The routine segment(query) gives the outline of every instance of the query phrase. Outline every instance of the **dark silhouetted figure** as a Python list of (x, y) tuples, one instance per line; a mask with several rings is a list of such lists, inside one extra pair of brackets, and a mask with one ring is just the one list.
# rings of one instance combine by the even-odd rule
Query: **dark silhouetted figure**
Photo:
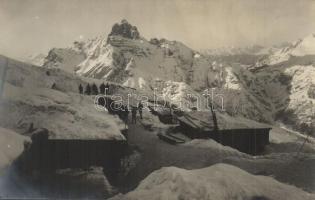
[(98, 95), (98, 88), (95, 83), (93, 83), (92, 88), (92, 95)]
[(86, 87), (85, 92), (86, 95), (90, 95), (91, 93), (91, 87), (89, 83), (88, 83)]
[(56, 90), (57, 88), (56, 84), (54, 82), (52, 86), (51, 85), (51, 89), (52, 89)]
[(132, 115), (132, 123), (135, 124), (136, 124), (136, 117), (137, 111), (137, 107), (132, 107), (131, 111)]
[(83, 94), (83, 87), (80, 83), (79, 88), (79, 93), (82, 94)]
[(106, 84), (102, 83), (99, 88), (100, 88), (100, 94), (105, 94), (105, 85)]
[(124, 105), (123, 108), (123, 114), (124, 112), (123, 117), (124, 115), (125, 128), (127, 126), (128, 122), (129, 110), (127, 105)]
[(140, 117), (141, 120), (142, 118), (142, 113), (143, 105), (140, 100), (138, 104), (138, 109)]

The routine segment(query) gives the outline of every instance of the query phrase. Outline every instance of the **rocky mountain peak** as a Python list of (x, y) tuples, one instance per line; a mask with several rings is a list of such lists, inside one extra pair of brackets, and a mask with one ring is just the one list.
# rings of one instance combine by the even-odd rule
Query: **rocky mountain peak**
[(114, 36), (116, 35), (131, 39), (138, 39), (140, 38), (140, 34), (136, 26), (131, 25), (127, 20), (123, 19), (120, 23), (115, 23), (112, 28), (111, 33), (110, 32), (109, 36)]

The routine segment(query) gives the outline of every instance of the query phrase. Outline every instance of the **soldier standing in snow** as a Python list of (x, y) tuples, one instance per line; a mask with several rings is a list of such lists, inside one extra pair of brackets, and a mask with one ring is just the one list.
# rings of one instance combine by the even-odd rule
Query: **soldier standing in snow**
[(92, 96), (93, 95), (98, 95), (98, 88), (94, 82), (91, 89)]
[(143, 105), (140, 100), (138, 104), (138, 109), (140, 117), (141, 120), (142, 118), (142, 113)]
[(100, 94), (105, 94), (105, 89), (106, 87), (104, 83), (102, 83), (99, 88), (100, 88)]
[(88, 83), (86, 87), (85, 93), (86, 95), (90, 95), (91, 93), (91, 87), (89, 83)]
[(137, 107), (132, 107), (132, 111), (131, 109), (132, 115), (132, 123), (136, 124), (136, 117), (137, 111)]
[(125, 105), (123, 109), (124, 114), (123, 117), (124, 115), (125, 126), (126, 128), (128, 121), (129, 110), (127, 105)]
[(82, 94), (83, 92), (83, 88), (81, 84), (79, 86), (79, 93)]

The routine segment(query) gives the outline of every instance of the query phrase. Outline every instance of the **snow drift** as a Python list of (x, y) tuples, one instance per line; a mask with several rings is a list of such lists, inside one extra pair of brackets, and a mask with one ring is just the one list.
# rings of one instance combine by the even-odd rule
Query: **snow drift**
[(2, 174), (4, 169), (10, 166), (15, 159), (23, 152), (24, 148), (24, 143), (30, 141), (27, 137), (21, 135), (16, 133), (13, 131), (0, 127), (0, 149), (1, 147), (0, 154), (0, 174)]
[(194, 170), (188, 170), (172, 167), (163, 168), (152, 173), (144, 180), (140, 184), (134, 191), (130, 192), (125, 195), (121, 195), (112, 199), (126, 199), (130, 200), (135, 199), (167, 199), (171, 200), (180, 199), (220, 200), (241, 199), (258, 199), (279, 200), (283, 199), (288, 200), (300, 200), (314, 199), (314, 195), (305, 192), (295, 187), (283, 184), (270, 177), (256, 176), (250, 174), (236, 167), (225, 164), (217, 164), (210, 167)]

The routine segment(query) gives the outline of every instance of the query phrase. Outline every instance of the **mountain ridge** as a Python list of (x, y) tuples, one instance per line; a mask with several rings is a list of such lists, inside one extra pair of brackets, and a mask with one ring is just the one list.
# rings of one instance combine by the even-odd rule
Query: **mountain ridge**
[[(239, 115), (263, 122), (274, 123), (278, 120), (286, 122), (286, 112), (294, 113), (296, 121), (292, 127), (303, 131), (305, 126), (309, 127), (308, 131), (314, 130), (314, 119), (311, 109), (315, 99), (309, 98), (302, 104), (303, 110), (299, 106), (302, 100), (298, 98), (313, 93), (312, 87), (313, 83), (311, 78), (304, 79), (301, 77), (310, 77), (314, 72), (315, 57), (307, 53), (313, 53), (312, 47), (315, 43), (313, 34), (295, 43), (285, 44), (267, 51), (262, 47), (256, 46), (257, 51), (265, 52), (257, 55), (255, 51), (250, 55), (245, 54), (222, 56), (205, 54), (191, 49), (180, 42), (154, 38), (150, 40), (143, 38), (136, 27), (124, 20), (120, 23), (114, 25), (112, 30), (108, 37), (101, 36), (84, 42), (75, 42), (71, 47), (64, 49), (52, 49), (46, 58), (44, 67), (59, 67), (82, 76), (112, 81), (150, 93), (155, 89), (163, 95), (171, 98), (174, 102), (187, 101), (192, 104), (193, 99), (174, 99), (174, 97), (182, 98), (188, 95), (188, 91), (192, 92), (202, 99), (202, 95), (206, 89), (215, 88), (219, 94), (224, 95), (225, 107), (225, 112), (231, 115)], [(216, 98), (216, 104), (220, 106), (220, 98)], [(304, 85), (298, 90), (292, 90), (300, 85)], [(303, 65), (307, 70), (303, 73)], [(248, 47), (247, 52), (252, 50)], [(287, 121), (288, 125), (293, 123)], [(302, 49), (306, 46), (306, 50)]]

